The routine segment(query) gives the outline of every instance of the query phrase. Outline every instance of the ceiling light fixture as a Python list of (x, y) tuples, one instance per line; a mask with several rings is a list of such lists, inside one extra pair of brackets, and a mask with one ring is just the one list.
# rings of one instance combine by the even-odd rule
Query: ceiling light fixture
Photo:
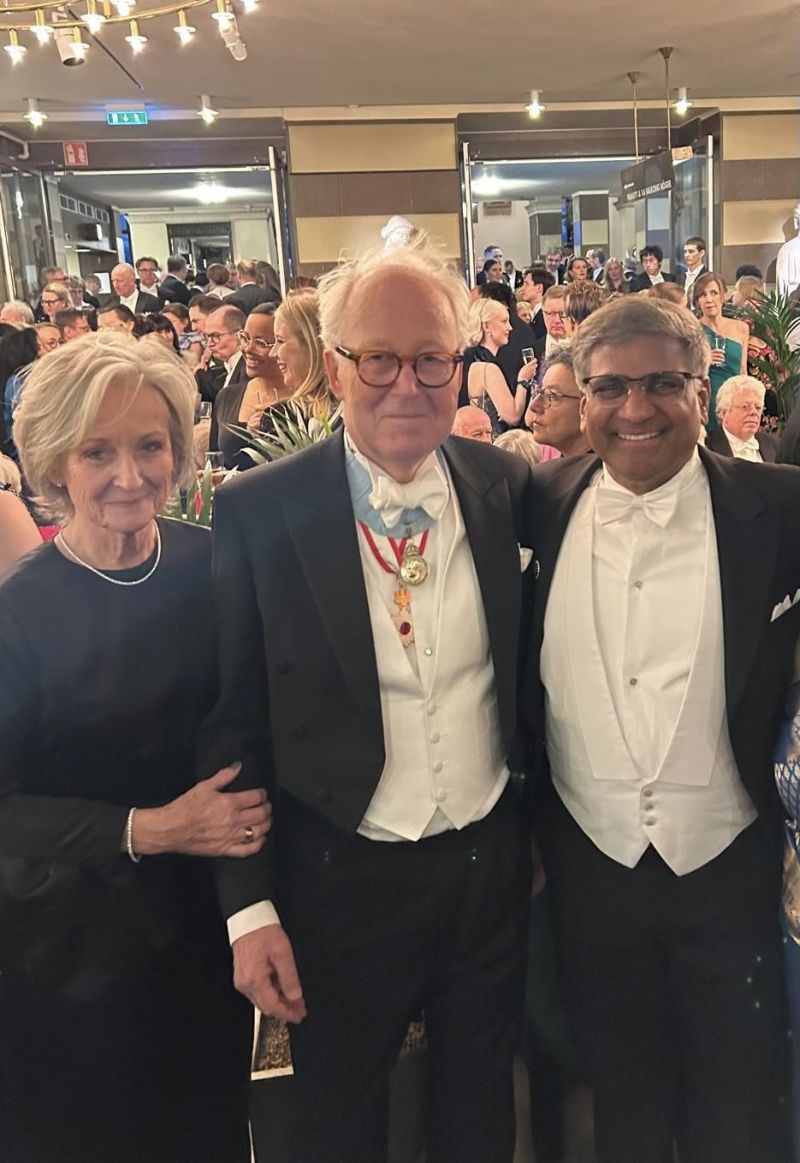
[(258, 10), (259, 0), (243, 0), (242, 9), (245, 14), (252, 14)]
[(26, 98), (27, 110), (23, 117), (35, 129), (40, 129), (47, 119), (47, 115), (38, 109), (36, 98)]
[(206, 125), (210, 125), (214, 123), (219, 116), (219, 112), (212, 107), (210, 95), (201, 95), (201, 107), (197, 115), (203, 120)]
[(44, 12), (38, 8), (35, 13), (35, 23), (30, 30), (37, 40), (40, 45), (44, 45), (49, 42), (53, 34), (52, 27), (46, 23)]
[(212, 18), (217, 22), (220, 34), (224, 36), (225, 32), (235, 23), (235, 17), (228, 5), (228, 0), (217, 0), (216, 8), (216, 12), (212, 13)]
[(540, 90), (532, 89), (530, 95), (530, 102), (525, 108), (530, 118), (537, 120), (546, 109), (546, 106), (540, 102)]
[(496, 176), (487, 172), (472, 183), (472, 190), (482, 196), (493, 197), (500, 193), (503, 187), (502, 180)]
[(122, 18), (127, 18), (135, 6), (135, 0), (112, 0), (115, 9), (118, 15)]
[(141, 53), (148, 40), (147, 36), (140, 34), (137, 19), (131, 19), (129, 26), (129, 34), (124, 38), (131, 48), (134, 55)]
[(185, 10), (181, 9), (179, 12), (179, 23), (174, 28), (182, 46), (185, 47), (190, 44), (197, 30), (195, 26), (189, 24)]
[(675, 113), (680, 116), (685, 116), (692, 106), (692, 102), (688, 98), (687, 86), (683, 86), (678, 88), (678, 97), (673, 106)]
[(217, 204), (227, 201), (228, 195), (228, 190), (222, 185), (215, 183), (202, 183), (194, 188), (194, 193), (197, 199), (204, 205)]
[(97, 35), (101, 30), (106, 18), (103, 14), (97, 11), (96, 0), (87, 0), (87, 11), (81, 18), (91, 35)]
[(15, 66), (23, 60), (28, 48), (19, 44), (18, 37), (16, 30), (12, 29), (9, 32), (9, 39), (8, 44), (3, 47)]

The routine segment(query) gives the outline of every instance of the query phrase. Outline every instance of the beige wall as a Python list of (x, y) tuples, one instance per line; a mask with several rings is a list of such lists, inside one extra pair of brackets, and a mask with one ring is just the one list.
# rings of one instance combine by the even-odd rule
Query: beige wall
[(774, 282), (775, 262), (779, 248), (788, 238), (793, 237), (792, 212), (800, 197), (800, 113), (775, 113), (725, 114), (722, 119), (721, 212), (721, 272), (728, 281), (734, 278), (736, 267), (743, 263), (753, 263), (764, 270), (768, 283)]
[(485, 248), (492, 245), (499, 246), (503, 253), (504, 259), (511, 259), (520, 271), (531, 262), (531, 241), (530, 220), (527, 208), (528, 202), (512, 201), (510, 215), (484, 215), (484, 203), (478, 202), (478, 221), (473, 228), (476, 265), (482, 265), (482, 258)]
[(344, 255), (356, 255), (381, 244), (380, 230), (392, 215), (401, 215), (430, 235), (450, 257), (461, 258), (461, 201), (454, 122), (441, 122), (289, 124), (289, 184), (297, 273), (315, 275), (334, 264)]
[(291, 173), (333, 173), (454, 169), (456, 162), (455, 125), (451, 122), (428, 123), (374, 123), (358, 124), (292, 125), (288, 127)]
[[(309, 217), (295, 219), (299, 259), (302, 264), (334, 264), (343, 256), (354, 257), (382, 244), (380, 231), (386, 222), (386, 216)], [(453, 214), (409, 215), (409, 220), (422, 229), (451, 257), (460, 256), (460, 218)]]
[(160, 264), (165, 265), (169, 250), (169, 241), (166, 223), (137, 222), (129, 217), (129, 223), (134, 260), (144, 256), (151, 256), (157, 259)]

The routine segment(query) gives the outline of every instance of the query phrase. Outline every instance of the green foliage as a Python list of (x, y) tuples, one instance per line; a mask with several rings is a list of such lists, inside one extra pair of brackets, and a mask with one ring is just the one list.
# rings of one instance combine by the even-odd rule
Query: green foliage
[(194, 480), (185, 494), (176, 490), (165, 507), (164, 515), (171, 518), (210, 528), (213, 502), (213, 491), (212, 468), (207, 463), (198, 478)]
[(331, 435), (341, 413), (341, 406), (327, 419), (320, 420), (314, 417), (306, 417), (295, 408), (275, 407), (270, 409), (269, 414), (274, 432), (254, 433), (243, 426), (231, 426), (231, 430), (251, 443), (242, 451), (253, 460), (254, 464), (259, 465), (281, 459), (304, 448), (320, 443)]
[(736, 317), (747, 321), (752, 335), (762, 340), (772, 354), (772, 358), (766, 358), (767, 353), (750, 361), (762, 380), (775, 390), (782, 415), (787, 416), (796, 402), (800, 386), (800, 349), (792, 350), (789, 341), (791, 331), (798, 326), (794, 339), (800, 339), (800, 307), (791, 303), (788, 295), (773, 291), (736, 310)]

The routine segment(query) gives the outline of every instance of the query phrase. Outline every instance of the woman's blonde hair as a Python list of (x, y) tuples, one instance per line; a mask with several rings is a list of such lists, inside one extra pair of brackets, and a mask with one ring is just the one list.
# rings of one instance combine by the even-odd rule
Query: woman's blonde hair
[(16, 464), (11, 458), (4, 454), (0, 453), (0, 484), (7, 486), (8, 490), (19, 496), (22, 489), (21, 474)]
[(71, 516), (72, 508), (66, 489), (56, 484), (64, 458), (78, 447), (89, 434), (105, 395), (111, 386), (124, 388), (129, 400), (144, 383), (157, 391), (165, 401), (169, 414), (175, 485), (188, 485), (194, 475), (193, 428), (196, 387), (194, 378), (182, 362), (158, 340), (148, 337), (138, 340), (120, 332), (105, 330), (74, 340), (35, 361), (24, 383), (14, 423), (14, 438), (19, 450), (23, 472), (41, 512), (61, 522)]
[(470, 304), (468, 315), (468, 338), (470, 347), (481, 344), (484, 334), (485, 326), (493, 320), (508, 316), (508, 311), (504, 304), (497, 300), (486, 298), (479, 298)]
[(494, 441), (494, 446), (519, 456), (526, 460), (531, 467), (535, 466), (541, 462), (541, 446), (535, 439), (532, 433), (518, 429), (511, 429), (500, 434)]
[(309, 370), (304, 381), (288, 400), (301, 411), (317, 419), (327, 419), (333, 410), (334, 402), (325, 371), (322, 341), (320, 337), (319, 298), (315, 289), (305, 288), (290, 293), (275, 311), (275, 327), (283, 323), (308, 350), (310, 359)]

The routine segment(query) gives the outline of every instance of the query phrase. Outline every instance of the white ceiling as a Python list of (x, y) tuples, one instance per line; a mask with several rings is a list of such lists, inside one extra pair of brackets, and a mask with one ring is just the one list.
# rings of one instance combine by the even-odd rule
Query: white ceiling
[(197, 187), (211, 185), (222, 188), (227, 196), (222, 200), (212, 204), (215, 211), (221, 211), (228, 207), (262, 209), (272, 204), (268, 173), (264, 171), (196, 170), (187, 172), (174, 171), (170, 172), (83, 174), (74, 173), (60, 181), (60, 188), (65, 192), (113, 207), (124, 212), (152, 209), (166, 210), (182, 208), (200, 209), (206, 204), (197, 197)]
[[(41, 50), (29, 35), (20, 38), (30, 48), (23, 63), (14, 69), (4, 61), (0, 70), (0, 110), (19, 110), (26, 96), (35, 96), (52, 112), (137, 100), (163, 108), (194, 108), (199, 93), (210, 92), (219, 108), (260, 108), (361, 105), (523, 103), (530, 87), (541, 88), (544, 102), (627, 100), (631, 94), (627, 70), (641, 69), (640, 97), (656, 99), (663, 94), (663, 62), (657, 47), (673, 44), (672, 85), (688, 85), (696, 98), (791, 96), (797, 93), (800, 8), (796, 0), (760, 0), (732, 5), (729, 0), (668, 0), (667, 4), (624, 0), (565, 0), (558, 4), (471, 0), (337, 0), (263, 0), (258, 12), (238, 18), (250, 54), (244, 63), (234, 62), (217, 33), (210, 3), (191, 13), (199, 32), (190, 48), (179, 49), (172, 16), (141, 23), (151, 41), (137, 58), (123, 41), (126, 26), (113, 26), (100, 38), (134, 75), (133, 81), (95, 44), (85, 66), (62, 68), (52, 45)], [(139, 0), (140, 11), (155, 0)]]
[[(607, 191), (615, 195), (620, 193), (620, 172), (636, 160), (632, 158), (560, 159), (556, 161), (513, 163), (508, 161), (472, 165), (473, 199), (479, 201), (499, 199), (512, 200), (551, 199), (588, 191)], [(495, 192), (483, 189), (480, 179), (486, 176), (498, 181), (501, 187)]]

